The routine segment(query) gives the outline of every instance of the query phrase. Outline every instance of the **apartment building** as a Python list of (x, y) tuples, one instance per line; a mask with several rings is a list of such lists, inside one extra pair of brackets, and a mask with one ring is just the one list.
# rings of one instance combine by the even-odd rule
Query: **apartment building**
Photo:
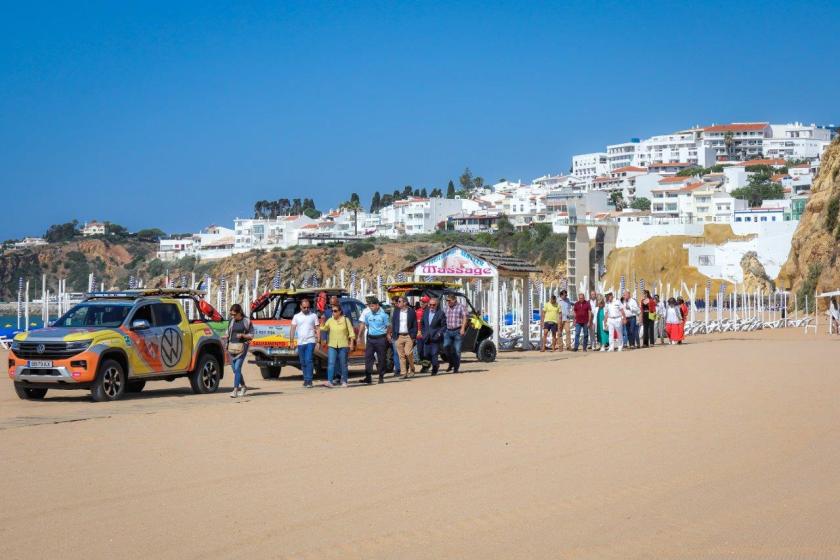
[(608, 154), (604, 152), (594, 152), (594, 153), (575, 155), (572, 159), (572, 174), (573, 176), (586, 182), (590, 182), (597, 177), (605, 174), (609, 171)]
[(376, 235), (391, 237), (404, 235), (427, 234), (444, 227), (449, 217), (457, 214), (479, 210), (480, 206), (478, 202), (467, 199), (457, 199), (410, 197), (404, 200), (400, 200), (391, 205), (380, 210), (380, 222), (377, 229)]
[(241, 252), (258, 249), (286, 248), (297, 244), (299, 231), (304, 226), (316, 221), (304, 215), (293, 215), (289, 216), (278, 216), (272, 219), (236, 218), (234, 222), (234, 252)]

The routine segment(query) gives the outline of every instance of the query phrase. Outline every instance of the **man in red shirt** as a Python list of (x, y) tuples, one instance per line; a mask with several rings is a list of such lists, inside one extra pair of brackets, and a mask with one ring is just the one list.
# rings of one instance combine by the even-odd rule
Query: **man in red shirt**
[(590, 304), (586, 299), (584, 293), (580, 292), (578, 298), (573, 307), (575, 326), (575, 330), (573, 351), (577, 352), (579, 344), (581, 330), (583, 333), (583, 351), (587, 352), (589, 333), (589, 326), (592, 320), (592, 308)]

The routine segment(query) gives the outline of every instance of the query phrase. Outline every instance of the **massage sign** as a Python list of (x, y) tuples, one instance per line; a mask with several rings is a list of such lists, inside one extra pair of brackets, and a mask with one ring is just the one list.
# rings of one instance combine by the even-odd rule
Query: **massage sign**
[(494, 266), (458, 247), (454, 247), (419, 264), (415, 268), (414, 274), (420, 276), (448, 276), (471, 277), (492, 277), (497, 273)]

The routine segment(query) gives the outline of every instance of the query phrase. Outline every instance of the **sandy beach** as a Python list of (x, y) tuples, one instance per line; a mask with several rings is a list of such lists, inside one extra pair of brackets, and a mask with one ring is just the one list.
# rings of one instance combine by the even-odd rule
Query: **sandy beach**
[[(33, 558), (550, 558), (554, 559), (717, 558), (840, 558), (840, 339), (788, 330), (692, 337), (685, 346), (609, 354), (531, 353), (502, 354), (495, 364), (465, 363), (463, 373), (339, 389), (302, 389), (299, 377), (264, 382), (250, 365), (245, 375), (253, 390), (245, 399), (231, 400), (226, 391), (210, 396), (191, 395), (185, 381), (150, 384), (148, 390), (117, 403), (93, 404), (85, 392), (51, 392), (44, 402), (20, 402), (7, 378), (0, 388), (0, 559)], [(229, 371), (222, 387), (231, 387)]]

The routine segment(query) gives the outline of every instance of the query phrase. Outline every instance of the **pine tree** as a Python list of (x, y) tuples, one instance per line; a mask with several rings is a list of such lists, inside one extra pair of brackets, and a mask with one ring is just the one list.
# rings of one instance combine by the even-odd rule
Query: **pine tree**
[(373, 196), (371, 201), (370, 212), (372, 213), (376, 212), (382, 207), (381, 198), (379, 191), (376, 191)]
[(450, 180), (448, 184), (446, 198), (449, 199), (454, 199), (455, 197), (455, 188), (454, 183)]

